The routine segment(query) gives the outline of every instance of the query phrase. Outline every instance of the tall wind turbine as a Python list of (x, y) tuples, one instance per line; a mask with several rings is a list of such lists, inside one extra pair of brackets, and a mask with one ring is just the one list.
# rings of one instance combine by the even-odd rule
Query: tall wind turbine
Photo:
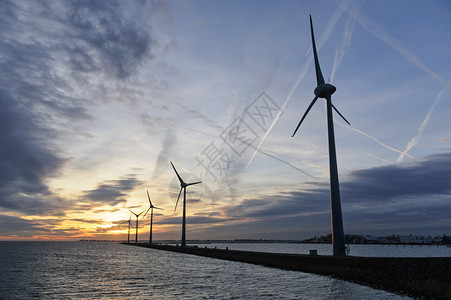
[(175, 213), (178, 203), (182, 190), (184, 191), (183, 206), (183, 212), (182, 231), (181, 246), (184, 247), (186, 246), (186, 187), (197, 184), (201, 183), (202, 182), (185, 183), (178, 173), (172, 162), (170, 162), (179, 180), (181, 188), (178, 196), (174, 211)]
[(144, 218), (147, 214), (150, 209), (151, 213), (150, 230), (149, 239), (149, 243), (152, 244), (152, 233), (153, 215), (153, 209), (157, 209), (164, 210), (161, 208), (155, 207), (152, 203), (150, 197), (148, 190), (147, 189), (147, 194), (149, 203), (149, 207), (143, 217)]
[(346, 256), (345, 241), (342, 217), (341, 204), (339, 186), (338, 172), (336, 154), (333, 122), (332, 109), (334, 109), (346, 123), (350, 124), (336, 108), (332, 103), (331, 99), (331, 95), (336, 91), (336, 87), (331, 84), (325, 82), (320, 68), (315, 41), (311, 14), (310, 17), (310, 21), (312, 41), (313, 50), (317, 82), (317, 86), (314, 91), (315, 97), (307, 109), (296, 128), (292, 136), (293, 137), (308, 113), (319, 97), (326, 99), (327, 111), (328, 137), (329, 149), (330, 182), (331, 196), (331, 211), (332, 231), (333, 253), (334, 256)]
[(141, 213), (137, 214), (130, 210), (129, 211), (136, 216), (136, 221), (135, 236), (135, 243), (137, 243), (138, 239), (138, 221), (139, 217), (143, 212), (144, 214), (144, 209)]

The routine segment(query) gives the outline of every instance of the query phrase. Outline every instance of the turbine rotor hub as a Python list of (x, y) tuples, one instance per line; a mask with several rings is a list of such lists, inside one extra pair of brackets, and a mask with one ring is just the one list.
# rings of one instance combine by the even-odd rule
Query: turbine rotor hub
[(336, 87), (328, 83), (324, 83), (326, 84), (321, 84), (316, 87), (314, 91), (314, 93), (317, 97), (322, 98), (326, 98), (331, 95), (336, 91)]

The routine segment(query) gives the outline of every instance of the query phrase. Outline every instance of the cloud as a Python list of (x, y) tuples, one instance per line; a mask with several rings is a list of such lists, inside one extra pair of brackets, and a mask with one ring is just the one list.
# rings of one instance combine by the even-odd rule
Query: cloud
[(137, 179), (135, 175), (128, 175), (121, 179), (116, 180), (112, 180), (106, 181), (98, 185), (95, 189), (84, 191), (83, 197), (87, 199), (91, 204), (106, 204), (112, 206), (114, 206), (118, 204), (127, 202), (126, 196), (128, 192), (132, 191), (139, 185), (143, 184), (143, 182)]
[[(451, 222), (448, 216), (451, 209), (451, 171), (449, 167), (451, 163), (451, 151), (424, 157), (408, 164), (398, 165), (391, 165), (354, 171), (346, 176), (342, 176), (340, 188), (345, 227), (354, 232), (363, 231), (394, 233), (402, 231), (418, 232), (444, 230), (451, 230)], [(260, 224), (262, 232), (270, 232), (276, 228), (282, 232), (284, 228), (303, 232), (322, 233), (314, 230), (330, 230), (330, 194), (328, 182), (309, 182), (300, 190), (286, 191), (271, 195), (244, 200), (238, 205), (225, 209), (224, 215), (238, 217), (243, 220), (243, 224), (226, 226), (237, 226), (246, 231), (248, 227), (256, 229), (255, 225)]]
[(350, 196), (351, 201), (359, 201), (359, 199), (376, 199), (379, 201), (390, 201), (402, 198), (411, 197), (445, 196), (451, 194), (451, 187), (448, 182), (451, 182), (451, 172), (449, 166), (451, 162), (451, 153), (447, 152), (445, 153), (431, 155), (408, 164), (398, 166), (392, 165), (369, 169), (355, 171), (351, 173), (350, 179), (343, 184), (343, 192)]
[(162, 148), (159, 153), (157, 159), (154, 169), (154, 174), (153, 172), (152, 180), (156, 180), (157, 179), (168, 170), (169, 170), (169, 163), (170, 157), (175, 146), (177, 142), (177, 139), (173, 132), (174, 131), (170, 129), (166, 131), (166, 132), (162, 146)]
[(61, 48), (68, 54), (69, 61), (74, 71), (85, 72), (99, 71), (110, 72), (118, 78), (128, 78), (134, 71), (136, 66), (145, 58), (154, 58), (150, 52), (152, 44), (155, 42), (148, 28), (138, 26), (135, 22), (136, 15), (127, 15), (122, 12), (128, 9), (124, 2), (116, 1), (74, 1), (65, 3), (68, 5), (58, 12), (53, 11), (56, 18), (66, 25), (65, 29), (68, 34), (68, 41)]
[(39, 234), (49, 234), (50, 230), (38, 222), (10, 216), (0, 214), (0, 236), (13, 236), (28, 237), (32, 237)]
[[(153, 50), (157, 43), (150, 25), (150, 17), (161, 11), (168, 15), (168, 6), (145, 0), (135, 7), (120, 1), (69, 1), (63, 2), (3, 1), (0, 12), (0, 113), (0, 209), (18, 211), (30, 214), (39, 214), (50, 211), (54, 214), (61, 214), (67, 205), (47, 185), (48, 179), (58, 174), (67, 159), (56, 143), (63, 134), (84, 134), (77, 129), (77, 121), (92, 121), (90, 110), (93, 104), (99, 103), (113, 92), (106, 88), (110, 83), (95, 78), (106, 78), (116, 82), (126, 80), (135, 74), (141, 64), (154, 58)], [(107, 194), (106, 186), (102, 186), (88, 195), (98, 202)], [(111, 196), (118, 201), (122, 201), (121, 194), (112, 192)]]
[[(206, 224), (218, 224), (222, 223), (227, 222), (234, 219), (235, 218), (219, 218), (215, 217), (197, 216), (188, 216), (187, 219), (187, 224), (195, 225)], [(179, 217), (172, 217), (163, 219), (159, 218), (154, 222), (157, 224), (166, 225), (181, 224), (182, 217), (181, 216)]]
[(55, 173), (64, 162), (64, 160), (51, 150), (48, 141), (40, 139), (36, 136), (42, 135), (51, 138), (52, 134), (33, 121), (29, 113), (9, 95), (0, 89), (0, 143), (3, 145), (0, 148), (0, 208), (25, 212), (32, 213), (42, 212), (45, 204), (49, 204), (49, 208), (57, 206), (56, 203), (51, 204), (52, 193), (44, 182), (47, 177)]

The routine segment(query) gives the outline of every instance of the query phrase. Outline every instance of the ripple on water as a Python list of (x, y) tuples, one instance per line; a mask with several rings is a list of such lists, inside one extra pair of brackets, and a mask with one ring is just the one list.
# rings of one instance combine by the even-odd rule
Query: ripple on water
[(2, 269), (0, 273), (0, 296), (5, 299), (48, 298), (133, 299), (312, 299), (399, 299), (403, 297), (355, 284), (327, 277), (299, 272), (281, 270), (254, 265), (136, 247), (104, 242), (0, 242), (0, 265)]

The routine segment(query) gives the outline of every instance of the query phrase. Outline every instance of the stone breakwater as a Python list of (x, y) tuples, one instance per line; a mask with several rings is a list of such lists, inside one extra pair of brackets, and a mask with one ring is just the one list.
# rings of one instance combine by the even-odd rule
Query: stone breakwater
[(286, 254), (230, 250), (193, 247), (184, 247), (143, 243), (134, 244), (130, 243), (130, 245), (201, 256), (260, 265), (281, 269), (305, 272), (328, 276), (349, 281), (399, 294), (404, 294), (415, 298), (428, 299), (451, 299), (451, 257), (440, 258), (374, 257), (351, 257), (316, 256), (293, 254)]

